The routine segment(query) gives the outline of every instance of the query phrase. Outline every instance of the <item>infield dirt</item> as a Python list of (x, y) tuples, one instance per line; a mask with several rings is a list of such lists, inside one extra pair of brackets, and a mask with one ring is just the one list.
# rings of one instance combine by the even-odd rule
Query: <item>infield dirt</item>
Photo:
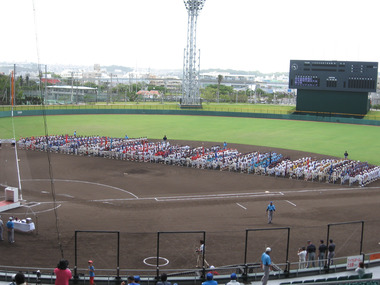
[[(277, 263), (285, 263), (286, 253), (287, 229), (272, 229), (290, 227), (289, 261), (298, 261), (297, 250), (310, 239), (318, 247), (320, 238), (326, 240), (328, 224), (355, 221), (365, 221), (363, 253), (380, 251), (379, 238), (379, 208), (380, 180), (363, 188), (352, 186), (262, 176), (224, 171), (207, 170), (167, 165), (114, 160), (97, 157), (76, 156), (50, 153), (51, 168), (49, 172), (48, 154), (44, 152), (27, 151), (18, 149), (23, 200), (23, 207), (1, 213), (4, 222), (10, 215), (22, 219), (31, 216), (38, 229), (33, 233), (15, 233), (15, 243), (11, 245), (5, 240), (0, 243), (0, 265), (13, 266), (54, 268), (61, 257), (67, 258), (73, 266), (75, 254), (75, 231), (113, 231), (108, 233), (82, 232), (77, 235), (78, 257), (78, 266), (85, 268), (88, 259), (92, 259), (96, 268), (116, 268), (117, 236), (114, 232), (120, 232), (120, 268), (145, 269), (154, 269), (158, 232), (166, 232), (160, 234), (159, 253), (161, 263), (169, 262), (165, 268), (194, 268), (196, 264), (195, 250), (203, 236), (202, 230), (206, 235), (206, 261), (215, 266), (244, 263), (246, 229), (266, 229), (249, 232), (247, 262), (258, 262), (265, 247), (269, 246), (273, 248), (272, 258)], [(360, 249), (361, 223), (332, 226), (329, 234), (336, 244), (336, 256), (359, 255)], [(14, 149), (8, 144), (3, 144), (0, 154), (1, 169), (0, 184), (18, 187)], [(254, 151), (276, 151), (293, 159), (306, 156), (321, 158), (325, 156), (281, 149), (277, 150), (262, 147), (239, 145), (228, 145), (242, 153)], [(277, 209), (272, 224), (268, 224), (265, 210), (269, 201), (273, 201)], [(216, 143), (174, 141), (174, 143), (196, 146), (210, 146)]]

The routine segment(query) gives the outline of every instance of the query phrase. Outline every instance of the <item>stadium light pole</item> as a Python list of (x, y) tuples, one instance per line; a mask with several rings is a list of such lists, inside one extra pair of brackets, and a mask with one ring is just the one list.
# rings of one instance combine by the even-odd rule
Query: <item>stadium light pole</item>
[(206, 0), (183, 0), (188, 13), (187, 40), (187, 46), (184, 51), (183, 75), (182, 92), (182, 96), (181, 107), (192, 107), (201, 108), (201, 104), (199, 88), (200, 59), (200, 50), (197, 55), (196, 42), (196, 32), (197, 20), (199, 13), (202, 9)]

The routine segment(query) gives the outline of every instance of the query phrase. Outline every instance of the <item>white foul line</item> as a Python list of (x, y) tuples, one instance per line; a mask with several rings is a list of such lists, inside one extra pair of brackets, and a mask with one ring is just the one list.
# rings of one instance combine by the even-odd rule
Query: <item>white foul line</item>
[(293, 203), (287, 200), (284, 200), (287, 202), (296, 207), (296, 204)]
[[(59, 179), (54, 179), (54, 181), (62, 182), (77, 183), (81, 183), (90, 184), (113, 189), (119, 191), (129, 194), (135, 198), (138, 199), (138, 196), (130, 192), (120, 188), (104, 184), (92, 182), (86, 181), (73, 180)], [(22, 181), (43, 181), (50, 181), (50, 179), (23, 179)]]
[(245, 210), (247, 210), (247, 208), (238, 203), (236, 203), (236, 204)]

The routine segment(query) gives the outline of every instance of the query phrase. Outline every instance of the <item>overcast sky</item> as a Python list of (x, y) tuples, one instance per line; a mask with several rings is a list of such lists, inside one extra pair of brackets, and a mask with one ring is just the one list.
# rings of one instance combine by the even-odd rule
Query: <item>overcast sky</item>
[[(187, 13), (183, 0), (35, 0), (0, 0), (1, 22), (0, 61), (15, 62), (25, 61), (52, 64), (120, 65), (140, 68), (183, 69), (183, 51), (186, 45)], [(205, 5), (198, 18), (197, 33), (197, 46), (201, 51), (201, 69), (218, 68), (249, 70), (259, 70), (263, 72), (289, 71), (289, 59), (364, 61), (380, 61), (380, 49), (379, 22), (380, 0), (374, 0), (286, 0), (206, 0)]]

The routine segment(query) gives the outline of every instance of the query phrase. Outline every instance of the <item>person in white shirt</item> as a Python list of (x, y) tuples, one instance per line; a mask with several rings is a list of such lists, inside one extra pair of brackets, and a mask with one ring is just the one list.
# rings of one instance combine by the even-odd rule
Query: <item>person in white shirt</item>
[(307, 252), (305, 247), (303, 247), (299, 249), (297, 255), (298, 253), (299, 261), (299, 269), (304, 269), (306, 265), (306, 258)]
[(364, 276), (365, 272), (364, 262), (360, 262), (358, 267), (355, 270), (355, 271), (358, 275), (360, 279), (361, 278)]
[(237, 277), (236, 273), (232, 273), (230, 277), (232, 279), (227, 283), (225, 284), (227, 285), (239, 285), (241, 284), (237, 281)]

